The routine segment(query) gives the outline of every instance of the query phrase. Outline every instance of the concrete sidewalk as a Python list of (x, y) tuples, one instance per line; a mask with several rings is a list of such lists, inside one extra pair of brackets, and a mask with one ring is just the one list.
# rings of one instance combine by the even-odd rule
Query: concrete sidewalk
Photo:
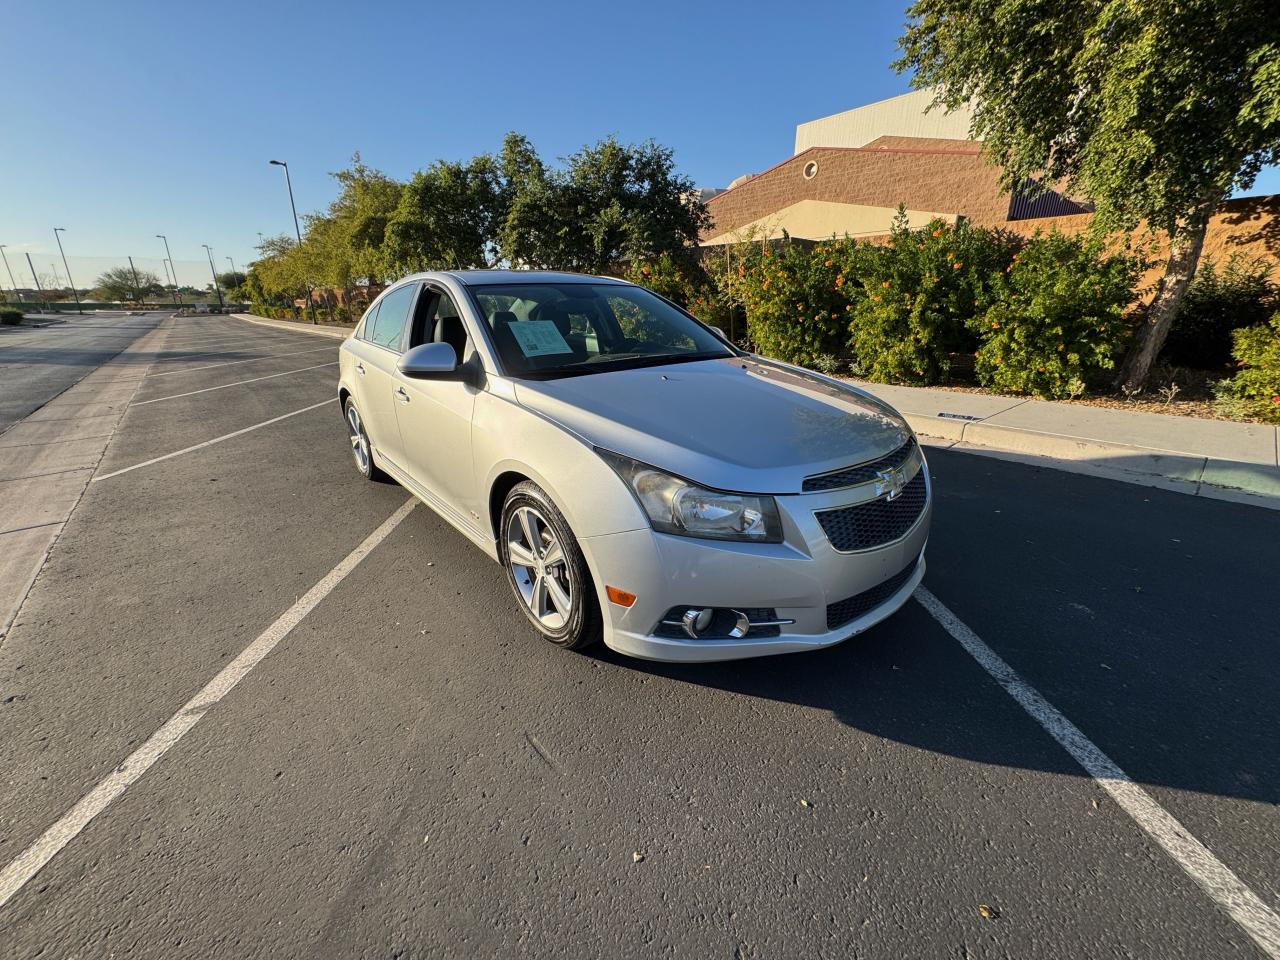
[(1130, 411), (1030, 399), (858, 382), (859, 386), (881, 398), (903, 413), (917, 433), (935, 444), (1189, 493), (1280, 508), (1280, 427)]
[(314, 325), (308, 322), (303, 322), (269, 319), (249, 314), (230, 314), (233, 318), (260, 325), (340, 339), (344, 339), (355, 329), (355, 324), (345, 325), (330, 324)]

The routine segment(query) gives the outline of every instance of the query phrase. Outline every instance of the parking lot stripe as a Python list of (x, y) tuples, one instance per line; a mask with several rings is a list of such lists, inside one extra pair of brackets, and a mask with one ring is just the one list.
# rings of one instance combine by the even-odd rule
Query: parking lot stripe
[(91, 483), (107, 479), (211, 446), (218, 443), (321, 407), (336, 401), (335, 397), (250, 426), (143, 462), (92, 478)]
[(289, 352), (285, 353), (269, 354), (254, 358), (228, 361), (154, 374), (149, 379), (192, 372), (230, 365), (259, 362), (279, 357), (284, 357), (323, 351), (330, 351), (336, 348), (332, 344), (321, 347), (314, 347), (307, 350)]
[(178, 394), (165, 396), (134, 402), (132, 406), (137, 406), (190, 396), (280, 377), (336, 365), (339, 361), (331, 361), (325, 363), (278, 373), (242, 380)]
[(153, 734), (14, 860), (0, 872), (0, 909), (4, 906), (12, 897), (99, 814), (135, 782), (204, 717), (209, 710), (224, 698), (371, 552), (410, 514), (416, 501), (411, 498), (368, 536), (349, 554), (253, 641)]
[(1194, 836), (1112, 760), (927, 589), (919, 586), (913, 596), (929, 613), (1030, 716), (1043, 727), (1154, 841), (1274, 960), (1280, 960), (1280, 917)]

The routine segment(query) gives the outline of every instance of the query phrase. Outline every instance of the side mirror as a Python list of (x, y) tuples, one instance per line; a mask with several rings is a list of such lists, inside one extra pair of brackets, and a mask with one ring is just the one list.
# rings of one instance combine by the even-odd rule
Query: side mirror
[(402, 355), (397, 364), (398, 371), (406, 377), (417, 379), (453, 379), (458, 369), (456, 353), (450, 344), (441, 342), (432, 342), (413, 347)]
[(710, 329), (720, 337), (726, 341), (729, 339), (727, 335), (722, 328), (714, 325), (708, 325)]

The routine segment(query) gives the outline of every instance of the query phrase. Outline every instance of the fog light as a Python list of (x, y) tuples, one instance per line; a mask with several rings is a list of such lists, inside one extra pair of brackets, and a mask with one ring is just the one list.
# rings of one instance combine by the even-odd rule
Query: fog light
[(715, 611), (711, 608), (689, 608), (683, 616), (681, 623), (686, 634), (692, 639), (698, 639), (700, 634), (710, 626)]

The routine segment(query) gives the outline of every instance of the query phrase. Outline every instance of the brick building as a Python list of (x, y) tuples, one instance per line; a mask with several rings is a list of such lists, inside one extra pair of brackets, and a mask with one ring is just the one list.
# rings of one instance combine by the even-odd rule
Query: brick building
[[(905, 206), (911, 226), (920, 226), (937, 217), (952, 224), (962, 217), (978, 226), (997, 227), (1027, 234), (1053, 227), (1071, 234), (1085, 229), (1091, 217), (1089, 205), (1056, 192), (1035, 196), (1026, 191), (1001, 193), (998, 170), (981, 156), (981, 143), (966, 139), (970, 118), (966, 111), (949, 114), (926, 110), (932, 94), (921, 90), (797, 126), (795, 155), (758, 174), (742, 176), (707, 202), (714, 224), (703, 234), (702, 245), (712, 247), (745, 239), (790, 237), (816, 241), (836, 236), (869, 237), (885, 235), (900, 203)], [(1211, 221), (1204, 253), (1221, 261), (1235, 251), (1280, 262), (1280, 195), (1228, 201)]]

